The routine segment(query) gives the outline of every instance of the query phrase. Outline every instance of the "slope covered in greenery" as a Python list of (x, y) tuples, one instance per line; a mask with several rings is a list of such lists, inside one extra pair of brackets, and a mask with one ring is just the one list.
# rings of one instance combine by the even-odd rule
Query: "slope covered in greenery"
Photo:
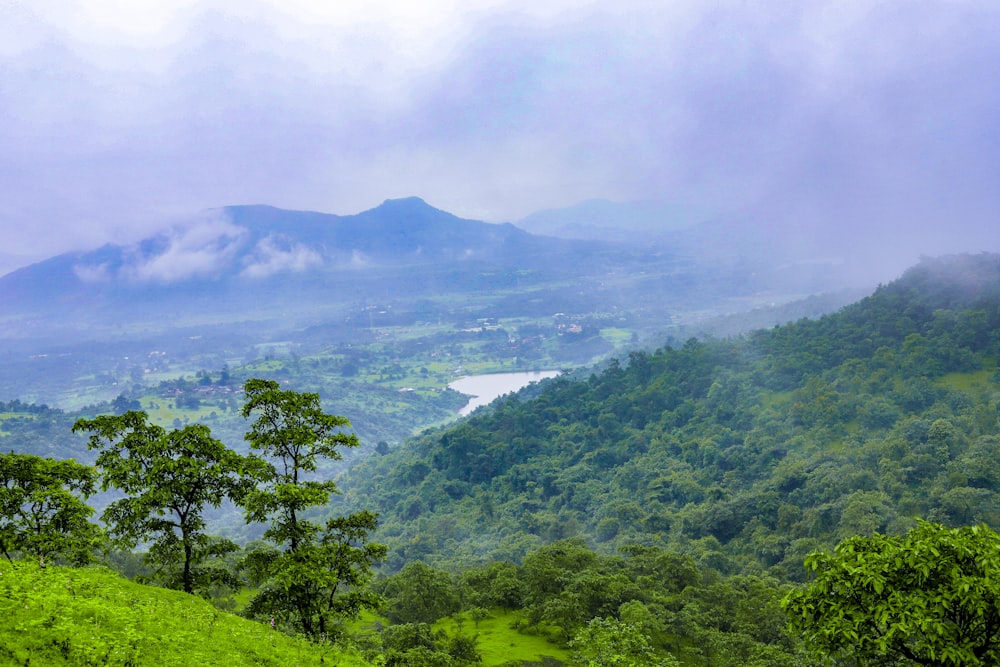
[(0, 664), (11, 665), (86, 667), (94, 665), (125, 666), (255, 665), (280, 667), (332, 664), (360, 667), (369, 663), (335, 649), (288, 636), (265, 625), (224, 612), (201, 599), (176, 591), (135, 584), (104, 568), (40, 567), (29, 562), (0, 563)]
[(582, 380), (562, 378), (545, 382), (533, 400), (511, 396), (458, 425), (430, 432), (402, 448), (364, 462), (341, 482), (344, 504), (378, 510), (382, 528), (376, 539), (388, 544), (390, 568), (420, 559), (442, 566), (459, 568), (496, 559), (521, 560), (528, 551), (561, 538), (581, 537), (604, 552), (633, 542), (682, 551), (725, 573), (767, 571), (779, 577), (801, 578), (803, 556), (853, 534), (904, 533), (918, 516), (952, 525), (982, 522), (1000, 526), (1000, 492), (997, 359), (1000, 354), (1000, 257), (985, 254), (926, 260), (899, 279), (836, 314), (757, 332), (733, 340), (688, 341), (684, 346), (631, 355)]

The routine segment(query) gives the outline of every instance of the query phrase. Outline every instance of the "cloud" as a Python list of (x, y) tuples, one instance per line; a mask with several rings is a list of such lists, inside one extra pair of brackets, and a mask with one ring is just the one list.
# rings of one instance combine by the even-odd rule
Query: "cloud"
[(346, 264), (346, 268), (357, 269), (362, 269), (370, 267), (372, 265), (370, 256), (357, 249), (353, 249), (351, 253), (351, 258)]
[(108, 263), (101, 263), (96, 265), (84, 264), (73, 265), (73, 272), (79, 280), (85, 283), (101, 283), (108, 282), (113, 278)]
[(241, 272), (244, 277), (253, 278), (261, 278), (283, 272), (302, 272), (319, 265), (323, 263), (321, 256), (315, 251), (301, 244), (292, 242), (274, 235), (269, 235), (257, 243), (252, 251), (244, 260), (245, 266)]
[(119, 278), (143, 282), (172, 283), (195, 277), (211, 277), (222, 273), (231, 267), (238, 251), (243, 244), (246, 230), (231, 223), (225, 217), (212, 215), (181, 228), (176, 228), (156, 239), (150, 248), (148, 244), (132, 247), (125, 265), (119, 272)]
[(720, 216), (751, 217), (811, 239), (875, 236), (866, 247), (932, 252), (938, 247), (997, 250), (1000, 158), (1000, 89), (993, 75), (1000, 63), (1000, 6), (992, 0), (804, 0), (787, 3), (747, 3), (738, 0), (578, 2), (470, 1), (339, 3), (190, 0), (185, 2), (40, 0), (0, 6), (0, 168), (0, 223), (7, 252), (30, 255), (135, 241), (196, 210), (239, 203), (266, 203), (288, 208), (353, 213), (392, 197), (418, 195), (460, 216), (505, 220), (595, 197), (622, 200), (672, 200)]

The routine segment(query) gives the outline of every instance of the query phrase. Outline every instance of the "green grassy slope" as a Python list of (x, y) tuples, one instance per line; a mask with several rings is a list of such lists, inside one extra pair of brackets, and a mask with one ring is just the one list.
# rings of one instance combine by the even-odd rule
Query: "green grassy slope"
[(515, 661), (538, 663), (547, 658), (567, 662), (571, 653), (565, 648), (551, 641), (545, 636), (538, 634), (525, 634), (514, 629), (518, 622), (523, 620), (525, 615), (522, 610), (509, 612), (498, 609), (491, 609), (488, 617), (476, 623), (469, 612), (465, 612), (439, 620), (435, 625), (435, 629), (442, 629), (451, 636), (464, 634), (474, 636), (484, 667), (496, 666)]
[(218, 610), (205, 601), (180, 592), (134, 584), (103, 568), (74, 569), (59, 567), (40, 568), (37, 564), (0, 562), (0, 665), (60, 666), (85, 667), (93, 665), (132, 666), (161, 666), (220, 665), (301, 666), (337, 664), (346, 667), (361, 667), (369, 663), (330, 647), (322, 647), (284, 635), (266, 626)]

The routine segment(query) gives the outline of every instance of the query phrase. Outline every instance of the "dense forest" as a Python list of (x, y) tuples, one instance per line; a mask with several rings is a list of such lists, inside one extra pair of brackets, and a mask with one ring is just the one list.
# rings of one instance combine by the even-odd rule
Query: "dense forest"
[(381, 514), (379, 538), (390, 547), (388, 563), (392, 570), (419, 559), (451, 570), (498, 559), (520, 562), (529, 551), (556, 540), (576, 537), (607, 554), (632, 543), (678, 551), (723, 573), (765, 573), (795, 582), (804, 578), (803, 557), (853, 534), (904, 533), (918, 516), (951, 525), (1000, 522), (996, 461), (1000, 454), (997, 359), (1000, 354), (1000, 262), (995, 255), (979, 255), (927, 260), (866, 298), (831, 315), (723, 340), (695, 340), (650, 352), (635, 352), (584, 379), (558, 378), (543, 383), (530, 400), (524, 395), (507, 396), (458, 425), (427, 433), (407, 446), (363, 462), (342, 481), (341, 507), (368, 506)]
[[(280, 632), (304, 636), (313, 644), (281, 644), (305, 665), (327, 656), (361, 665), (456, 667), (475, 665), (739, 665), (890, 664), (986, 665), (997, 657), (1000, 539), (991, 529), (1000, 525), (1000, 418), (1000, 256), (980, 255), (925, 260), (898, 280), (832, 315), (725, 339), (698, 339), (628, 356), (587, 374), (564, 375), (498, 400), (455, 425), (434, 429), (395, 448), (381, 447), (334, 482), (316, 474), (317, 462), (358, 444), (343, 418), (322, 413), (318, 395), (285, 390), (274, 380), (248, 380), (242, 417), (254, 419), (245, 435), (250, 455), (231, 451), (197, 423), (166, 431), (125, 399), (103, 407), (116, 414), (77, 419), (45, 407), (5, 404), (34, 454), (3, 455), (0, 530), (0, 610), (24, 609), (0, 629), (17, 664), (183, 664), (184, 654), (155, 663), (157, 625), (119, 618), (122, 604), (173, 607), (177, 598), (138, 602), (143, 593), (102, 593), (99, 602), (76, 592), (88, 580), (114, 588), (105, 575), (50, 565), (101, 564), (136, 579), (196, 594)], [(45, 430), (88, 431), (103, 482), (121, 492), (102, 514), (108, 530), (95, 531), (79, 498), (96, 489), (96, 469), (65, 460), (69, 443), (45, 450)], [(240, 545), (209, 534), (201, 512), (226, 498), (244, 510), (248, 521), (268, 526), (259, 539)], [(19, 518), (34, 506), (17, 493), (36, 493), (73, 513), (49, 515), (59, 542)], [(870, 640), (869, 608), (887, 620), (900, 609), (895, 594), (919, 598), (924, 617), (881, 622)], [(192, 606), (209, 636), (230, 614)], [(278, 664), (281, 659), (258, 647), (247, 651), (246, 664)], [(106, 619), (100, 639), (81, 630), (92, 618)], [(227, 625), (229, 634), (258, 632), (247, 626)]]

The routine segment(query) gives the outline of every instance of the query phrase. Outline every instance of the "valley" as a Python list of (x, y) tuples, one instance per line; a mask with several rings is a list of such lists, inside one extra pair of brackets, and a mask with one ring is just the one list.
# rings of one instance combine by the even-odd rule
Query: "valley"
[[(844, 283), (837, 275), (803, 277), (769, 268), (770, 258), (720, 254), (717, 245), (639, 248), (615, 243), (533, 236), (514, 227), (461, 220), (418, 199), (393, 200), (352, 217), (258, 207), (230, 207), (212, 215), (229, 221), (203, 255), (215, 262), (189, 275), (168, 269), (171, 261), (182, 266), (192, 228), (183, 228), (128, 249), (113, 247), (50, 259), (0, 278), (4, 318), (0, 322), (0, 400), (18, 400), (76, 411), (120, 399), (137, 402), (164, 426), (203, 420), (238, 445), (243, 427), (232, 411), (241, 381), (253, 376), (275, 377), (292, 387), (319, 392), (337, 414), (349, 415), (363, 443), (398, 443), (426, 427), (454, 420), (465, 400), (447, 387), (461, 376), (487, 373), (585, 368), (630, 350), (717, 332), (722, 335), (828, 312), (848, 302), (857, 292), (837, 292), (804, 300), (813, 291), (840, 289)], [(247, 275), (249, 267), (262, 266), (261, 252), (267, 252), (274, 272)], [(301, 255), (315, 259), (297, 266), (289, 258)]]
[[(356, 590), (376, 607), (341, 627), (336, 642), (313, 644), (363, 664), (387, 658), (402, 666), (423, 657), (449, 665), (496, 665), (575, 664), (606, 642), (631, 637), (637, 643), (617, 650), (690, 667), (820, 665), (827, 659), (787, 630), (781, 602), (806, 593), (805, 559), (845, 540), (911, 534), (1000, 521), (999, 487), (992, 467), (1000, 436), (997, 333), (1000, 329), (1000, 257), (983, 254), (927, 259), (891, 283), (836, 312), (723, 338), (690, 338), (651, 350), (636, 349), (631, 322), (597, 317), (536, 319), (470, 318), (424, 322), (400, 318), (387, 303), (355, 314), (369, 321), (350, 344), (324, 345), (321, 328), (298, 340), (283, 335), (254, 350), (254, 358), (174, 377), (171, 354), (138, 356), (144, 379), (107, 402), (72, 411), (13, 400), (0, 405), (1, 441), (42, 457), (90, 459), (81, 435), (71, 433), (76, 418), (142, 409), (167, 428), (186, 429), (202, 423), (225, 442), (240, 443), (248, 427), (241, 388), (244, 378), (269, 376), (266, 386), (294, 393), (303, 384), (327, 392), (323, 405), (347, 406), (356, 430), (383, 436), (318, 469), (318, 481), (336, 477), (337, 494), (308, 516), (335, 524), (347, 517), (367, 517), (377, 569), (367, 587)], [(588, 347), (571, 367), (452, 423), (466, 396), (444, 388), (459, 374), (542, 370), (577, 343), (598, 338), (612, 357), (604, 361)], [(235, 506), (225, 505), (204, 515), (215, 538), (236, 540), (229, 550), (207, 558), (210, 567), (232, 572), (261, 549), (262, 527), (246, 524)], [(18, 640), (18, 655), (75, 654), (87, 647), (72, 624), (29, 637), (51, 637), (49, 644)], [(248, 601), (261, 589), (242, 579), (237, 584), (216, 584), (204, 594), (218, 607), (267, 621)], [(141, 552), (107, 551), (98, 559), (132, 578), (158, 577)], [(750, 313), (744, 322), (831, 303), (821, 298)], [(151, 635), (124, 645), (110, 629), (100, 641), (140, 653), (155, 650)], [(526, 361), (514, 341), (528, 333), (538, 337), (540, 356)], [(407, 437), (416, 414), (441, 416), (414, 437)], [(295, 632), (295, 614), (280, 617), (282, 630)], [(696, 324), (733, 327), (731, 316)], [(121, 496), (92, 498), (99, 511)]]
[(995, 0), (740, 2), (292, 2), (51, 0), (0, 5), (0, 667), (994, 667), (1000, 662), (1000, 119), (1000, 4)]
[[(692, 666), (818, 664), (802, 642), (785, 632), (780, 600), (807, 581), (802, 559), (852, 536), (911, 532), (920, 516), (949, 525), (1000, 521), (994, 476), (982, 464), (996, 455), (999, 261), (987, 254), (928, 259), (860, 299), (852, 289), (808, 295), (780, 288), (740, 261), (718, 263), (618, 247), (579, 248), (576, 263), (469, 265), (463, 260), (415, 262), (412, 238), (390, 255), (404, 264), (365, 268), (344, 295), (340, 270), (250, 284), (234, 276), (159, 285), (77, 285), (66, 318), (57, 310), (9, 316), (26, 327), (8, 339), (2, 383), (12, 397), (0, 403), (0, 446), (25, 454), (92, 463), (96, 455), (73, 423), (141, 409), (163, 432), (208, 433), (239, 455), (248, 454), (245, 382), (260, 377), (280, 392), (316, 392), (326, 411), (347, 417), (361, 445), (318, 463), (306, 483), (336, 484), (337, 494), (307, 512), (311, 519), (336, 523), (357, 516), (371, 532), (371, 581), (356, 590), (374, 609), (339, 620), (336, 651), (362, 664), (388, 656), (402, 665), (424, 654), (449, 665), (484, 664), (574, 664), (609, 636), (638, 636), (640, 653)], [(232, 499), (204, 511), (204, 527), (227, 548), (204, 558), (213, 571), (237, 572), (261, 549), (269, 531), (248, 521)], [(203, 593), (218, 607), (267, 621), (250, 601), (264, 589), (245, 578), (214, 584)], [(543, 378), (461, 417), (473, 390), (458, 382)], [(143, 551), (107, 550), (95, 559), (137, 580), (161, 581)], [(69, 627), (53, 639), (69, 656), (88, 649)], [(123, 495), (109, 490), (88, 499), (98, 514), (113, 508)], [(241, 312), (225, 295), (258, 301), (258, 309)], [(113, 326), (85, 307), (89, 300), (119, 320)], [(50, 649), (30, 641), (17, 650), (41, 656)], [(293, 614), (281, 616), (281, 630), (296, 632)], [(45, 337), (24, 334), (49, 322)], [(150, 651), (150, 639), (127, 650)]]

